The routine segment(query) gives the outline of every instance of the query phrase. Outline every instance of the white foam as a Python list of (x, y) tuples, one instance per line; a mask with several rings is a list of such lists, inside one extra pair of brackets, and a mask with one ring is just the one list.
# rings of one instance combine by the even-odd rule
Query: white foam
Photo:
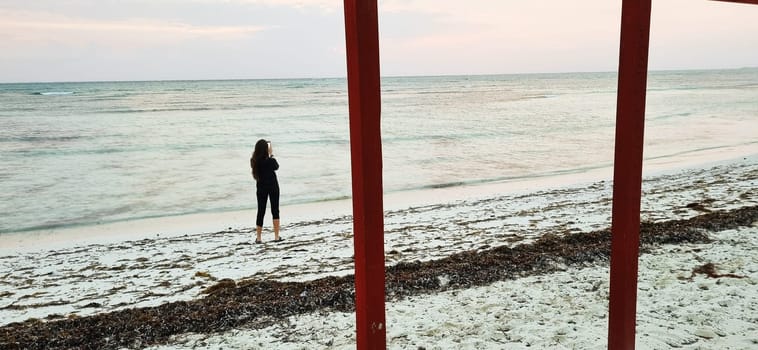
[(64, 95), (70, 95), (75, 93), (71, 91), (54, 91), (52, 92), (40, 92), (39, 95), (51, 96)]

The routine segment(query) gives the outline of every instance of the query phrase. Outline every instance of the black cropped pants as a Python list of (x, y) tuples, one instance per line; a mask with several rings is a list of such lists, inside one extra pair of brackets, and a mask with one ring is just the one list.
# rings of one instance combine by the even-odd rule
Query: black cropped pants
[(259, 226), (263, 226), (263, 223), (268, 199), (270, 198), (271, 206), (271, 212), (274, 220), (279, 219), (279, 195), (280, 195), (278, 186), (272, 186), (270, 187), (258, 187), (256, 191), (257, 201), (258, 206), (257, 210), (256, 225)]

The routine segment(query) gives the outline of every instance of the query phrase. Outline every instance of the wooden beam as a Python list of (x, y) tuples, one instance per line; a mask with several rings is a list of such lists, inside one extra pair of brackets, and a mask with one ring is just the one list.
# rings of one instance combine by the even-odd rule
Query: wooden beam
[(350, 136), (354, 233), (357, 349), (386, 349), (384, 250), (382, 164), (380, 121), (380, 85), (377, 0), (344, 0), (346, 35), (348, 89), (350, 122)]
[(636, 303), (639, 243), (640, 212), (646, 89), (650, 20), (651, 0), (623, 0), (622, 8), (615, 144), (614, 177), (612, 219), (612, 245), (610, 279), (609, 325), (608, 348), (614, 350), (635, 348)]
[(753, 4), (758, 5), (758, 0), (714, 0), (712, 1), (730, 2), (736, 3)]

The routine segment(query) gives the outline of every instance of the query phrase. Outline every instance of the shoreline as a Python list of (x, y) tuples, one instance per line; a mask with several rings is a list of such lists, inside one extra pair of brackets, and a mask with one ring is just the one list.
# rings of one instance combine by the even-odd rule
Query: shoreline
[[(51, 229), (4, 233), (0, 235), (0, 256), (50, 249), (70, 248), (83, 244), (101, 244), (161, 237), (172, 237), (230, 230), (244, 230), (252, 228), (256, 209), (234, 211), (211, 212), (120, 221), (104, 224), (75, 226)], [(572, 173), (506, 180), (457, 186), (390, 192), (384, 194), (384, 212), (440, 203), (440, 198), (445, 198), (444, 203), (496, 195), (515, 194), (571, 186), (578, 186), (598, 181), (611, 181), (613, 168), (609, 165)], [(747, 159), (758, 159), (755, 144), (748, 144), (687, 152), (674, 157), (669, 156), (646, 159), (643, 168), (643, 178), (677, 173), (689, 170), (737, 162)], [(292, 223), (352, 215), (352, 200), (348, 199), (285, 205), (280, 209), (286, 215), (285, 222)]]
[[(327, 277), (305, 282), (284, 282), (252, 279), (239, 281), (221, 280), (203, 290), (206, 297), (187, 302), (166, 303), (155, 307), (127, 309), (115, 312), (43, 322), (36, 320), (0, 326), (0, 334), (5, 333), (6, 345), (25, 344), (24, 348), (51, 348), (81, 346), (104, 348), (141, 347), (148, 345), (164, 344), (175, 336), (187, 333), (215, 333), (241, 327), (252, 329), (274, 326), (278, 320), (302, 314), (311, 314), (322, 309), (332, 312), (352, 312), (354, 308), (353, 277), (349, 275), (342, 277)], [(546, 276), (556, 272), (597, 266), (608, 262), (610, 251), (610, 230), (574, 233), (563, 236), (555, 234), (542, 236), (533, 243), (520, 245), (514, 248), (500, 247), (463, 252), (438, 260), (423, 262), (402, 263), (387, 267), (387, 296), (391, 303), (403, 302), (411, 297), (463, 291), (530, 276)], [(708, 234), (753, 226), (758, 222), (758, 205), (734, 210), (704, 214), (688, 219), (645, 224), (641, 229), (641, 253), (646, 254), (665, 245), (703, 244), (712, 242)], [(692, 279), (698, 272), (713, 278), (724, 277), (746, 278), (750, 276), (724, 275), (702, 271), (712, 262), (692, 269)]]
[[(73, 244), (46, 250), (39, 246), (0, 256), (0, 268), (5, 271), (0, 283), (0, 318), (6, 323), (43, 324), (57, 320), (83, 320), (121, 313), (202, 302), (207, 298), (203, 292), (219, 284), (239, 286), (258, 282), (303, 285), (319, 280), (338, 281), (353, 273), (352, 221), (348, 214), (351, 202), (344, 201), (343, 213), (325, 216), (322, 211), (309, 211), (310, 219), (283, 224), (285, 242), (273, 243), (267, 231), (262, 245), (252, 244), (253, 228), (212, 230), (202, 233), (154, 234), (137, 239), (114, 240), (108, 235), (101, 243)], [(435, 189), (435, 196), (408, 195), (385, 206), (385, 257), (388, 270), (416, 264), (432, 264), (457, 256), (471, 257), (494, 250), (525, 249), (549, 238), (562, 239), (610, 228), (612, 185), (600, 170), (596, 181), (591, 181), (582, 173), (582, 183), (555, 184), (556, 178), (537, 179), (545, 186), (534, 188), (534, 182), (496, 184), (511, 191), (493, 192), (490, 186), (471, 187), (463, 199), (452, 197), (460, 188)], [(643, 184), (642, 221), (654, 225), (691, 219), (709, 212), (725, 212), (758, 207), (758, 154), (726, 160), (718, 159), (709, 166), (675, 170), (663, 169), (655, 175), (647, 175)], [(654, 174), (655, 166), (648, 166), (645, 173)]]
[[(43, 249), (0, 255), (0, 270), (6, 271), (0, 282), (0, 318), (7, 322), (18, 322), (32, 318), (44, 318), (52, 314), (84, 316), (136, 307), (156, 306), (170, 302), (193, 300), (200, 296), (200, 292), (221, 279), (237, 280), (250, 279), (301, 282), (328, 276), (344, 276), (353, 273), (353, 253), (352, 220), (347, 214), (283, 224), (284, 243), (271, 243), (271, 233), (266, 231), (263, 244), (253, 244), (254, 229), (228, 229), (172, 236), (162, 234), (138, 239)], [(507, 193), (468, 193), (475, 196), (471, 199), (438, 201), (440, 197), (414, 199), (423, 204), (384, 212), (386, 267), (408, 262), (437, 260), (462, 252), (500, 246), (511, 247), (534, 242), (544, 235), (597, 231), (611, 226), (612, 183), (601, 180), (580, 185), (537, 190), (533, 188)], [(651, 222), (688, 219), (703, 212), (730, 210), (758, 204), (757, 180), (758, 176), (758, 159), (751, 158), (707, 168), (700, 168), (648, 177), (643, 184), (642, 221)]]

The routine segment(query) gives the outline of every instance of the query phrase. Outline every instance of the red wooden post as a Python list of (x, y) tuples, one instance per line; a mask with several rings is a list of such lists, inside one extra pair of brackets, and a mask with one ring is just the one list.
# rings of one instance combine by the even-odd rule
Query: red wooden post
[(651, 0), (623, 0), (622, 9), (616, 124), (612, 221), (612, 245), (610, 279), (609, 324), (608, 349), (635, 349), (636, 306), (641, 192), (644, 122), (649, 39)]
[(350, 125), (355, 264), (357, 349), (386, 349), (385, 296), (382, 167), (380, 121), (380, 88), (377, 4), (376, 0), (344, 0), (345, 13)]

